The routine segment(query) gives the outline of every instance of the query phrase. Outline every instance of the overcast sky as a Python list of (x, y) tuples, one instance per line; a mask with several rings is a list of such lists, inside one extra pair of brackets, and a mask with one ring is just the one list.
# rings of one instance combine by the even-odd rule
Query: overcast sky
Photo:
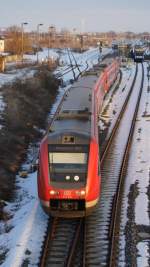
[(43, 23), (43, 29), (47, 30), (49, 25), (53, 24), (60, 29), (61, 28), (66, 28), (71, 29), (75, 28), (79, 31), (107, 31), (111, 30), (120, 31), (133, 31), (137, 32), (146, 31), (150, 31), (150, 0), (0, 0), (0, 27), (7, 27), (11, 25), (19, 25), (26, 20), (30, 24), (26, 26), (28, 30), (32, 30), (36, 29), (38, 23)]

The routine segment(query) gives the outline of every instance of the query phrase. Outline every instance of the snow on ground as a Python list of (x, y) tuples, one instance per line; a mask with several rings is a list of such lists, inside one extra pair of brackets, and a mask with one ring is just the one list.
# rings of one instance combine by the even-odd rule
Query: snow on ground
[[(138, 230), (137, 234), (140, 241), (138, 242), (136, 247), (138, 252), (137, 263), (137, 267), (145, 267), (149, 266), (148, 262), (149, 258), (149, 248), (150, 244), (149, 237), (150, 239), (149, 230), (150, 221), (148, 208), (149, 202), (148, 188), (149, 184), (150, 174), (150, 159), (149, 155), (150, 147), (150, 126), (149, 128), (150, 120), (150, 84), (147, 78), (147, 73), (145, 76), (144, 84), (138, 117), (133, 138), (133, 142), (128, 165), (128, 171), (126, 177), (125, 193), (125, 198), (123, 202), (123, 206), (126, 207), (126, 212), (122, 215), (123, 225), (121, 222), (121, 229), (125, 229), (126, 224), (128, 219), (127, 210), (131, 204), (129, 200), (129, 193), (133, 184), (137, 190), (137, 194), (135, 198), (135, 205), (133, 213), (132, 223), (136, 225)], [(105, 123), (111, 122), (107, 136), (108, 137), (113, 126), (115, 122), (117, 113), (119, 112), (132, 82), (135, 71), (135, 67), (136, 66), (132, 65), (127, 68), (123, 68), (123, 74), (122, 81), (118, 89), (113, 97), (111, 103), (110, 101), (113, 91), (113, 87), (108, 94), (104, 102), (100, 125), (101, 129), (105, 129)], [(121, 249), (120, 253), (120, 266), (124, 266), (126, 241), (127, 236), (120, 239), (122, 251)], [(145, 72), (147, 72), (147, 63), (144, 63)], [(131, 193), (136, 195), (136, 191)], [(108, 109), (105, 111), (106, 107)]]
[[(149, 128), (150, 120), (150, 92), (148, 88), (148, 84), (147, 75), (145, 75), (144, 86), (142, 93), (142, 96), (134, 133), (133, 138), (126, 177), (125, 184), (124, 198), (123, 205), (125, 207), (122, 216), (121, 229), (125, 229), (127, 225), (127, 223), (132, 227), (134, 227), (130, 225), (136, 224), (132, 232), (137, 231), (136, 236), (137, 244), (131, 245), (131, 249), (133, 250), (132, 246), (136, 246), (138, 252), (137, 263), (137, 267), (145, 267), (149, 266), (148, 262), (149, 258), (149, 253), (148, 248), (150, 245), (149, 237), (150, 239), (149, 230), (150, 221), (148, 207), (149, 203), (149, 199), (148, 190), (150, 174), (150, 159), (149, 155), (150, 147), (150, 126)], [(129, 242), (128, 238), (133, 238), (130, 232), (129, 228), (127, 233), (127, 229), (125, 238), (127, 243)], [(125, 249), (127, 245), (125, 242), (124, 246), (122, 243), (122, 253), (125, 253)], [(129, 210), (133, 209), (132, 216), (129, 217)], [(148, 64), (144, 63), (145, 72)], [(132, 194), (132, 200), (130, 199)], [(134, 253), (132, 256), (135, 257)], [(125, 230), (124, 231), (124, 236), (125, 234)]]
[[(132, 152), (129, 161), (128, 173), (127, 177), (128, 179), (127, 183), (133, 184), (137, 183), (138, 194), (135, 200), (135, 223), (141, 227), (139, 234), (142, 239), (137, 245), (138, 253), (139, 254), (137, 266), (142, 267), (148, 266), (148, 261), (149, 257), (148, 252), (148, 248), (150, 245), (150, 240), (149, 242), (150, 234), (144, 237), (142, 232), (144, 232), (143, 226), (147, 226), (150, 230), (149, 226), (150, 224), (149, 211), (148, 213), (149, 199), (148, 190), (150, 175), (150, 158), (149, 154), (150, 148), (150, 126), (149, 128), (150, 122), (150, 93), (148, 85), (148, 80), (145, 74), (144, 87), (140, 107), (137, 122), (133, 139)], [(147, 67), (147, 65), (145, 62), (145, 72)]]
[[(44, 48), (43, 50), (38, 52), (38, 61), (40, 62), (44, 62), (45, 60), (45, 63), (48, 59), (48, 57), (52, 58), (52, 59), (56, 60), (59, 56), (56, 49), (52, 49)], [(24, 55), (24, 59), (32, 62), (36, 62), (37, 60), (37, 54), (29, 55), (25, 54), (27, 55)]]
[(18, 194), (17, 198), (14, 203), (8, 203), (7, 210), (13, 214), (13, 218), (9, 221), (0, 224), (1, 231), (0, 240), (0, 246), (1, 250), (7, 248), (9, 252), (4, 263), (0, 266), (5, 267), (20, 267), (26, 254), (26, 259), (32, 253), (32, 259), (30, 259), (30, 264), (34, 263), (33, 267), (38, 263), (38, 259), (41, 247), (39, 246), (44, 238), (45, 231), (48, 218), (44, 213), (41, 208), (39, 204), (37, 194), (36, 177), (36, 173), (28, 175), (30, 176), (26, 179), (21, 178), (18, 176), (17, 178)]
[[(14, 68), (13, 70), (6, 73), (0, 73), (0, 88), (3, 84), (11, 82), (17, 78), (27, 77), (31, 77), (34, 75), (35, 71), (32, 67), (30, 68), (16, 69)], [(83, 53), (73, 53), (74, 56), (79, 64), (81, 64), (81, 70), (85, 69), (87, 60), (90, 68), (95, 64), (98, 62), (98, 58), (99, 54), (98, 48), (90, 48), (90, 49)], [(61, 59), (63, 62), (63, 66), (60, 68), (59, 66), (57, 69), (54, 73), (56, 73), (61, 70), (66, 69), (66, 66), (70, 65), (70, 63), (67, 52), (66, 50), (62, 50), (61, 53), (62, 54)], [(47, 58), (48, 53), (48, 49), (44, 49), (38, 53), (39, 57), (39, 61), (43, 60), (42, 59), (46, 60)], [(55, 59), (59, 57), (60, 50), (52, 49), (49, 50), (49, 55)], [(24, 55), (24, 58), (32, 61), (36, 61), (37, 59), (37, 55)], [(112, 49), (108, 48), (104, 48), (102, 54), (102, 56), (112, 52)], [(64, 76), (65, 81), (73, 78), (73, 74), (71, 72), (70, 74), (65, 77)], [(78, 70), (76, 70), (77, 74), (79, 74)]]
[[(93, 64), (97, 64), (99, 59), (109, 53), (113, 53), (111, 48), (103, 48), (103, 50), (101, 54), (99, 53), (99, 49), (97, 48), (88, 48), (90, 49), (82, 53), (71, 52), (70, 54), (71, 60), (73, 65), (76, 65), (74, 58), (79, 66), (80, 71), (84, 71), (86, 68), (88, 69), (92, 68)], [(48, 59), (48, 50), (49, 52), (49, 56), (55, 60), (59, 58), (60, 65), (54, 72), (54, 74), (58, 74), (60, 71), (65, 73), (66, 67), (70, 66), (70, 61), (68, 55), (67, 49), (57, 50), (59, 49), (44, 49), (38, 53), (39, 62), (45, 61), (45, 63)], [(65, 86), (66, 86), (70, 83), (71, 82), (69, 81), (74, 79), (73, 72), (69, 72), (63, 76), (63, 81)], [(37, 61), (37, 55), (25, 55), (24, 58), (33, 61)], [(75, 72), (75, 76), (78, 77), (79, 73), (79, 71), (77, 68), (73, 71)]]
[[(118, 89), (117, 89), (115, 93), (114, 94), (115, 84), (112, 88), (108, 93), (106, 96), (102, 109), (100, 117), (101, 118), (99, 122), (100, 129), (102, 129), (104, 130), (108, 124), (109, 122), (110, 126), (108, 130), (107, 137), (108, 138), (113, 128), (117, 118), (119, 114), (125, 99), (128, 93), (134, 77), (135, 71), (135, 65), (131, 63), (129, 63), (126, 67), (121, 69), (122, 73), (122, 79)], [(109, 100), (112, 99), (111, 101)]]
[[(11, 81), (12, 81), (12, 75), (8, 75), (1, 73), (0, 74), (0, 121), (2, 118), (2, 114), (5, 108), (5, 104), (3, 100), (3, 96), (1, 91), (1, 87), (2, 85)], [(3, 126), (0, 124), (0, 130), (1, 130)]]
[[(45, 61), (45, 63), (48, 59), (48, 57), (49, 57), (55, 60), (59, 58), (62, 65), (66, 65), (70, 64), (70, 61), (68, 55), (67, 49), (52, 49), (44, 48), (43, 50), (38, 52), (38, 58), (39, 62)], [(93, 53), (93, 57), (97, 58), (97, 55), (100, 54), (98, 48), (92, 48), (92, 47), (88, 50), (82, 53), (71, 52), (79, 63), (79, 60), (82, 65), (82, 61), (85, 62), (85, 60), (89, 60)], [(24, 55), (24, 59), (34, 62), (38, 61), (37, 60), (37, 54), (33, 55)], [(112, 52), (112, 49), (110, 48), (103, 48), (102, 54), (103, 56), (107, 54)], [(74, 61), (72, 56), (71, 55), (71, 60), (73, 60)]]
[(147, 267), (149, 266), (148, 262), (149, 256), (149, 245), (150, 247), (149, 241), (142, 241), (144, 242), (139, 242), (137, 246), (139, 257), (137, 259), (137, 267)]
[(7, 83), (11, 83), (13, 81), (18, 78), (25, 78), (32, 77), (34, 75), (35, 71), (35, 70), (29, 68), (26, 68), (22, 69), (15, 69), (11, 71), (4, 73), (0, 73), (0, 87)]
[[(134, 155), (137, 155), (136, 163), (137, 165), (135, 169), (136, 174), (135, 175), (135, 179), (137, 178), (139, 190), (139, 194), (136, 200), (136, 208), (135, 212), (136, 220), (136, 224), (150, 225), (150, 221), (148, 213), (148, 202), (149, 204), (147, 190), (149, 185), (150, 171), (150, 159), (149, 155), (150, 147), (150, 92), (148, 88), (148, 82), (147, 77), (144, 82), (144, 88), (141, 103), (139, 112), (138, 119), (135, 131), (135, 136), (134, 140), (135, 144), (133, 144), (136, 150)], [(145, 71), (146, 73), (146, 68), (147, 66), (145, 63)], [(132, 163), (131, 161), (131, 165), (132, 167)]]

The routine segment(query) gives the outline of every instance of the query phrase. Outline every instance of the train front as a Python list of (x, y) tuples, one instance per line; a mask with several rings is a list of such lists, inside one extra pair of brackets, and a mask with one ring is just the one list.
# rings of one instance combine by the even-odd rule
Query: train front
[(98, 166), (99, 159), (98, 146), (97, 142), (91, 139), (89, 135), (77, 132), (63, 132), (65, 131), (57, 133), (51, 133), (43, 139), (40, 147), (38, 177), (38, 192), (41, 203), (45, 211), (53, 216), (66, 217), (82, 217), (88, 215), (98, 202), (100, 186), (100, 180)]
[(137, 45), (136, 47), (135, 45), (134, 52), (134, 61), (137, 63), (142, 63), (144, 60), (145, 48), (139, 45)]

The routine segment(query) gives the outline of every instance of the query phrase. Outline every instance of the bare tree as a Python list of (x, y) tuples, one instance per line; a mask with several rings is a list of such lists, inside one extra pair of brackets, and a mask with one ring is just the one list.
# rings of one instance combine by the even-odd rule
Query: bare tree
[[(13, 25), (7, 29), (7, 32), (8, 36), (6, 40), (6, 51), (12, 52), (14, 54), (20, 55), (22, 51), (22, 31), (21, 27), (19, 27), (15, 25)], [(28, 33), (24, 33), (24, 38), (23, 43), (24, 41), (24, 51), (28, 51), (31, 50), (31, 43), (27, 34)]]

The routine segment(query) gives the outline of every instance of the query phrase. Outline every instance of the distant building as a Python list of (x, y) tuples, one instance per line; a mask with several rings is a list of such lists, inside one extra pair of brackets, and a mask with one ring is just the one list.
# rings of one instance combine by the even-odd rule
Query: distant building
[(5, 56), (4, 56), (0, 54), (0, 72), (4, 72), (5, 68)]
[(4, 38), (0, 37), (0, 53), (3, 53), (4, 51)]

